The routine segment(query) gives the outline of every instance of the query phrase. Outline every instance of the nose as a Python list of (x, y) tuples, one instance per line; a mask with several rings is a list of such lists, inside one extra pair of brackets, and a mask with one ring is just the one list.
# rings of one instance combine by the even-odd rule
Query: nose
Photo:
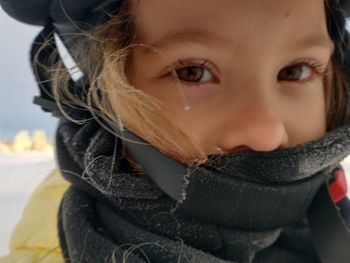
[(224, 152), (233, 152), (245, 149), (250, 149), (256, 151), (271, 151), (280, 148), (286, 147), (288, 142), (288, 136), (285, 124), (278, 110), (270, 102), (262, 100), (252, 100), (247, 103), (240, 103), (238, 108), (231, 109), (231, 114), (227, 116), (221, 135), (217, 144)]

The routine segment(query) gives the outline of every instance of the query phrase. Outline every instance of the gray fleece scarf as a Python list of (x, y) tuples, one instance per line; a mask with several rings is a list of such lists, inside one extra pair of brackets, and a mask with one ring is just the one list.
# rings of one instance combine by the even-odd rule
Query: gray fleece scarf
[(326, 134), (322, 139), (287, 149), (281, 149), (267, 153), (246, 151), (212, 157), (213, 163), (187, 169), (188, 173), (184, 179), (184, 187), (181, 199), (177, 201), (170, 198), (154, 183), (148, 175), (136, 172), (121, 151), (121, 141), (103, 129), (93, 119), (81, 126), (62, 119), (57, 130), (56, 144), (58, 163), (63, 176), (72, 183), (62, 200), (58, 217), (60, 243), (67, 262), (167, 262), (206, 262), (210, 263), (233, 262), (247, 263), (320, 262), (312, 242), (306, 218), (306, 212), (319, 187), (330, 178), (332, 170), (350, 153), (350, 125), (346, 125)]

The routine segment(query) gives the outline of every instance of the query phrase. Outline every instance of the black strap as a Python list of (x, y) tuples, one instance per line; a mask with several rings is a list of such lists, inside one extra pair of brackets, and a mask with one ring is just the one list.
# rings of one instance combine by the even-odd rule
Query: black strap
[(347, 226), (340, 212), (340, 208), (334, 203), (329, 193), (327, 184), (326, 183), (322, 185), (308, 211), (308, 218), (312, 237), (322, 263), (343, 263), (350, 262), (350, 230)]
[[(47, 72), (48, 68), (54, 64), (58, 62), (58, 57), (53, 57), (54, 52), (57, 52), (57, 48), (53, 37), (56, 30), (53, 25), (51, 20), (48, 20), (44, 28), (39, 33), (34, 40), (32, 44), (30, 54), (30, 58), (32, 69), (40, 91), (40, 97), (46, 100), (54, 101), (51, 85), (50, 77)], [(45, 111), (50, 111), (43, 107), (41, 108)], [(50, 58), (50, 63), (48, 62)]]
[[(68, 105), (61, 101), (59, 108), (53, 94), (53, 88), (51, 78), (53, 77), (48, 74), (48, 70), (57, 63), (62, 61), (54, 38), (54, 34), (57, 33), (57, 29), (55, 28), (51, 19), (49, 19), (41, 32), (36, 37), (33, 41), (30, 54), (31, 54), (30, 58), (32, 65), (32, 69), (40, 91), (40, 96), (34, 97), (33, 103), (41, 106), (42, 109), (47, 112), (51, 112), (54, 117), (64, 117), (61, 110), (67, 115), (74, 119), (81, 120), (85, 120), (91, 118), (91, 114), (88, 109), (77, 106), (74, 106), (72, 102)], [(76, 83), (72, 78), (69, 78), (68, 85), (72, 92), (79, 94), (86, 94), (86, 90), (89, 84), (79, 79)]]

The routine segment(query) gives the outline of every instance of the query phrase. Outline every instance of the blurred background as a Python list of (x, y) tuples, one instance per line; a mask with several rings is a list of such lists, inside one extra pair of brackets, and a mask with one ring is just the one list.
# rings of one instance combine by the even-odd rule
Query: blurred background
[(38, 94), (38, 89), (36, 85), (32, 74), (29, 60), (30, 44), (40, 29), (39, 27), (31, 26), (18, 22), (11, 18), (0, 8), (0, 102), (0, 140), (11, 140), (21, 129), (27, 129), (30, 133), (36, 130), (40, 129), (44, 130), (48, 138), (53, 137), (57, 120), (49, 114), (42, 111), (40, 107), (32, 104), (32, 97)]
[[(30, 197), (39, 184), (45, 179), (56, 166), (53, 155), (52, 141), (57, 121), (49, 114), (42, 111), (39, 106), (32, 104), (33, 97), (39, 93), (32, 74), (29, 59), (30, 45), (40, 28), (20, 23), (11, 18), (0, 8), (0, 257), (9, 253), (9, 244), (11, 233), (19, 220)], [(16, 143), (11, 144), (14, 139)]]

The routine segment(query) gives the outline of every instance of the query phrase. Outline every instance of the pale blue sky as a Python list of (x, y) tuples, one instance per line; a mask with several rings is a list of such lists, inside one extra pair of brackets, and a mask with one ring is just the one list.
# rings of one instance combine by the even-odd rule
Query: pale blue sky
[(11, 139), (20, 129), (27, 129), (31, 131), (38, 129), (44, 129), (47, 133), (49, 137), (53, 136), (57, 120), (49, 114), (42, 111), (39, 106), (32, 104), (32, 98), (38, 93), (38, 89), (34, 81), (29, 62), (29, 56), (30, 44), (33, 39), (40, 29), (39, 27), (30, 26), (16, 21), (9, 17), (0, 7), (0, 101), (0, 139)]

